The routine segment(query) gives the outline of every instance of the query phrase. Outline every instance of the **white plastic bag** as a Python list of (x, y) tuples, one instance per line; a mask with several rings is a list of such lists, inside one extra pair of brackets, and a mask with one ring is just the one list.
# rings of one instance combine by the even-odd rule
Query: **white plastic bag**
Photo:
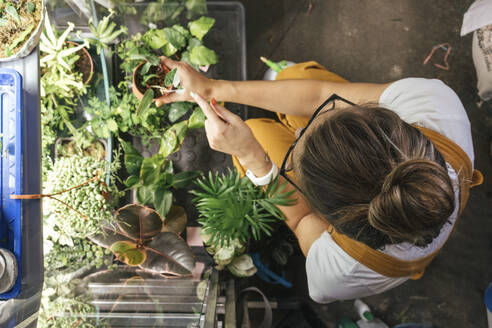
[(492, 99), (492, 24), (481, 28), (475, 31), (473, 36), (472, 51), (472, 56), (477, 75), (477, 83), (478, 93), (481, 99), (485, 101)]
[(478, 84), (477, 82), (478, 93), (482, 100), (487, 100), (492, 99), (492, 0), (476, 0), (470, 7), (464, 16), (461, 32), (461, 37), (473, 31), (474, 31), (472, 47), (472, 51), (473, 61), (476, 69)]

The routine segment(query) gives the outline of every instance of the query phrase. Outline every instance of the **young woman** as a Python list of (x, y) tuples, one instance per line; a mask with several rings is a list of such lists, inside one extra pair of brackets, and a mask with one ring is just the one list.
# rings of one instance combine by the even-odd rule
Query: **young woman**
[[(350, 83), (313, 62), (294, 65), (279, 73), (276, 81), (257, 81), (237, 82), (207, 79), (186, 64), (163, 58), (163, 64), (177, 69), (185, 90), (165, 96), (158, 102), (197, 101), (207, 117), (205, 126), (210, 148), (232, 155), (235, 166), (258, 185), (264, 185), (279, 173), (295, 190), (296, 206), (282, 208), (287, 224), (297, 237), (305, 257), (310, 297), (322, 303), (377, 294), (399, 285), (410, 278), (418, 278), (448, 238), (466, 202), (470, 186), (480, 182), (481, 175), (473, 169), (474, 154), (469, 121), (462, 104), (454, 92), (441, 81), (416, 78), (409, 78), (386, 84)], [(263, 108), (278, 113), (279, 122), (268, 118), (245, 121), (218, 104), (215, 99)]]

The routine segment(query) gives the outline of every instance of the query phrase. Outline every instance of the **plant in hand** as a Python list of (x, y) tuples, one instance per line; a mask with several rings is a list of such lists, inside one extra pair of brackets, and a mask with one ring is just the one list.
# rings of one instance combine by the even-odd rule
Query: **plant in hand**
[[(130, 204), (118, 210), (115, 215), (116, 225), (104, 225), (104, 232), (90, 237), (94, 242), (111, 250), (119, 260), (131, 266), (138, 266), (145, 270), (165, 275), (182, 276), (191, 275), (194, 265), (194, 260), (191, 250), (184, 240), (178, 236), (186, 225), (184, 210), (178, 211), (178, 215), (170, 215), (164, 219), (154, 209), (135, 204)], [(171, 231), (165, 231), (166, 226), (177, 230)]]
[(171, 71), (166, 67), (161, 65), (159, 56), (162, 55), (186, 61), (195, 67), (215, 64), (218, 62), (218, 58), (214, 51), (204, 46), (202, 40), (215, 23), (215, 19), (208, 17), (202, 17), (189, 23), (189, 30), (180, 25), (175, 25), (161, 29), (150, 29), (143, 35), (137, 34), (119, 46), (117, 52), (122, 61), (121, 68), (127, 75), (134, 74), (133, 80), (134, 86), (142, 95), (149, 89), (153, 89), (155, 98), (162, 96), (172, 89), (178, 87), (176, 81), (173, 86), (175, 71)]

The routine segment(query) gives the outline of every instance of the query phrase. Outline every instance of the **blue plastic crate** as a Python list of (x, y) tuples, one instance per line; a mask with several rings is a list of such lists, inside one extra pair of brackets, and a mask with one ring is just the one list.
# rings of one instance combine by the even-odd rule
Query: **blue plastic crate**
[(22, 204), (20, 200), (10, 200), (10, 194), (23, 194), (22, 177), (23, 141), (23, 100), (22, 77), (18, 72), (12, 69), (0, 68), (0, 131), (1, 135), (0, 160), (1, 165), (0, 182), (1, 215), (0, 220), (0, 247), (10, 250), (15, 256), (17, 260), (18, 270), (18, 276), (14, 287), (8, 292), (0, 295), (0, 299), (9, 299), (15, 297), (20, 293), (22, 272), (21, 268), (22, 260)]

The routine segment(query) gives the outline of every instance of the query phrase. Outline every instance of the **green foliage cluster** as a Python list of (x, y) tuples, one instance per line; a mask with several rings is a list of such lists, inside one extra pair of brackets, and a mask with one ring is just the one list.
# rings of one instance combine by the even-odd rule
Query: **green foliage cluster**
[[(144, 34), (126, 38), (115, 50), (121, 60), (121, 68), (126, 80), (116, 87), (110, 87), (110, 105), (96, 96), (97, 81), (91, 85), (85, 84), (81, 73), (77, 71), (80, 49), (93, 45), (97, 52), (109, 49), (107, 44), (115, 38), (126, 34), (126, 29), (111, 21), (111, 15), (102, 19), (97, 27), (89, 21), (89, 26), (93, 36), (75, 47), (66, 45), (66, 41), (75, 29), (70, 22), (66, 30), (58, 31), (51, 26), (49, 19), (41, 40), (41, 71), (43, 158), (48, 159), (51, 154), (50, 147), (58, 137), (72, 135), (80, 147), (85, 147), (98, 138), (118, 137), (123, 147), (125, 168), (129, 176), (125, 183), (127, 190), (134, 189), (141, 205), (152, 205), (160, 216), (166, 219), (167, 228), (172, 227), (172, 215), (173, 191), (184, 187), (198, 176), (198, 172), (174, 172), (173, 163), (167, 157), (179, 149), (189, 129), (204, 127), (205, 116), (199, 107), (192, 103), (182, 102), (157, 107), (154, 102), (142, 103), (133, 95), (128, 87), (133, 69), (144, 60), (152, 64), (160, 64), (159, 56), (164, 54), (178, 60), (186, 60), (195, 67), (217, 63), (218, 58), (214, 51), (204, 46), (203, 39), (215, 22), (212, 18), (204, 17), (189, 23), (186, 28), (177, 24), (159, 29), (152, 28)], [(72, 155), (56, 159), (54, 163), (44, 160), (44, 194), (53, 194), (77, 186), (69, 191), (44, 199), (44, 220), (45, 284), (40, 321), (42, 327), (94, 326), (87, 320), (77, 319), (78, 315), (96, 311), (87, 298), (74, 290), (77, 280), (67, 278), (67, 273), (84, 270), (84, 268), (111, 266), (110, 248), (95, 242), (95, 236), (105, 239), (108, 227), (118, 231), (122, 222), (115, 222), (113, 214), (114, 202), (119, 194), (115, 187), (115, 173), (120, 169), (118, 160), (110, 166), (105, 162), (91, 157)], [(194, 0), (174, 1), (160, 0), (156, 3), (176, 4), (185, 8), (172, 14), (173, 19), (206, 14), (206, 0)], [(176, 250), (175, 244), (180, 242), (183, 249), (189, 247), (173, 232), (162, 232), (146, 248), (160, 249), (163, 254), (170, 250)], [(141, 137), (144, 147), (159, 142), (159, 153), (145, 159), (130, 143), (122, 141), (130, 136)], [(142, 19), (167, 17), (168, 12), (163, 7), (151, 9), (153, 5), (149, 5)], [(176, 275), (192, 270), (176, 259)], [(165, 85), (172, 84), (174, 71), (166, 78)], [(108, 186), (104, 181), (107, 171), (111, 172), (111, 180)], [(80, 108), (84, 111), (85, 119), (80, 120)], [(146, 260), (131, 258), (133, 264)], [(120, 253), (128, 254), (129, 250), (118, 249)], [(148, 252), (147, 257), (156, 256), (154, 252)], [(72, 316), (59, 316), (70, 312)], [(116, 245), (129, 246), (128, 242)]]
[(133, 6), (134, 0), (112, 0), (113, 5), (121, 15), (139, 15), (139, 20), (141, 24), (154, 26), (163, 25), (173, 25), (181, 19), (185, 19), (189, 20), (201, 15), (205, 15), (207, 12), (206, 0), (158, 0), (147, 3), (141, 12), (138, 12), (137, 8)]
[(210, 172), (207, 178), (198, 179), (196, 183), (199, 189), (191, 191), (195, 196), (194, 201), (199, 212), (199, 222), (202, 226), (202, 231), (209, 237), (206, 243), (218, 247), (229, 244), (232, 240), (236, 239), (244, 245), (252, 238), (259, 241), (262, 233), (270, 236), (273, 229), (270, 224), (275, 221), (283, 219), (283, 213), (275, 206), (288, 206), (293, 204), (294, 200), (290, 198), (294, 191), (284, 191), (286, 183), (279, 185), (277, 178), (268, 185), (265, 189), (256, 187), (247, 177), (241, 178), (237, 170), (231, 171), (227, 174), (214, 174)]
[(150, 158), (145, 158), (128, 142), (121, 141), (125, 152), (124, 161), (126, 169), (130, 176), (125, 180), (125, 185), (129, 188), (136, 189), (137, 198), (139, 202), (144, 205), (152, 205), (162, 217), (166, 217), (170, 209), (173, 202), (173, 195), (172, 190), (186, 187), (195, 178), (201, 174), (195, 171), (187, 171), (179, 173), (174, 173), (173, 163), (162, 154), (156, 154)]

